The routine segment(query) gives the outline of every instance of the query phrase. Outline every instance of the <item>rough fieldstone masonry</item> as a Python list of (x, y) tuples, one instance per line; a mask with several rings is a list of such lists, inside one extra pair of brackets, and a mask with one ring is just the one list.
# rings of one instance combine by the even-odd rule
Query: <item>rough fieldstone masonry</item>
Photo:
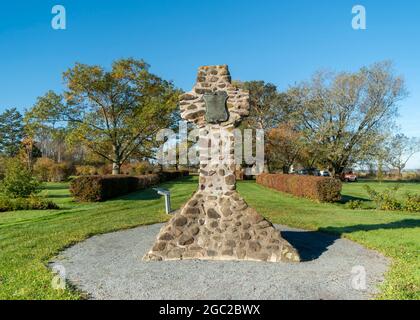
[[(233, 130), (249, 112), (249, 93), (232, 85), (229, 71), (226, 65), (220, 66), (205, 66), (199, 68), (196, 84), (191, 91), (181, 96), (180, 105), (182, 118), (195, 124), (199, 129), (200, 173), (198, 190), (179, 212), (162, 228), (153, 247), (145, 256), (145, 260), (204, 259), (223, 260), (251, 260), (276, 262), (283, 261), (299, 262), (299, 256), (294, 248), (282, 238), (272, 224), (247, 205), (236, 191), (234, 140)], [(217, 104), (219, 108), (209, 109), (211, 103)], [(224, 110), (219, 106), (226, 101)]]

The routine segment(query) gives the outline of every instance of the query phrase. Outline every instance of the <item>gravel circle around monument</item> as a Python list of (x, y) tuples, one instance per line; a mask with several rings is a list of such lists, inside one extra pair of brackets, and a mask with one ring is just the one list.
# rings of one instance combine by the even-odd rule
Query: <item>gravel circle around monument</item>
[[(149, 250), (163, 224), (157, 224), (95, 236), (64, 250), (49, 266), (60, 266), (58, 270), (63, 271), (68, 282), (87, 294), (89, 299), (252, 299), (371, 299), (378, 290), (378, 286), (382, 281), (390, 263), (388, 259), (377, 253), (351, 241), (323, 233), (294, 229), (283, 226), (276, 225), (283, 237), (291, 243), (299, 252), (303, 261), (299, 263), (281, 263), (242, 261), (209, 261), (195, 260), (148, 262), (142, 260), (143, 255)], [(366, 280), (364, 289), (364, 276)]]

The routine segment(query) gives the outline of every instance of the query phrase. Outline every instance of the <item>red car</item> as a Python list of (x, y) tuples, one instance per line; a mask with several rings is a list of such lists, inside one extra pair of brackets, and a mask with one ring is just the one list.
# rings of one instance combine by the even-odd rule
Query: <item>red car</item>
[(344, 174), (342, 180), (346, 182), (357, 182), (357, 177), (353, 172), (349, 172)]

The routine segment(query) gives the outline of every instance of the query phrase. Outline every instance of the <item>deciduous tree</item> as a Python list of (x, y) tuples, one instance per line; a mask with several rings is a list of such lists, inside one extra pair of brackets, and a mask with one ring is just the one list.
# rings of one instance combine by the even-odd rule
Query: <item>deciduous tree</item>
[(109, 71), (99, 66), (92, 66), (78, 63), (72, 68), (64, 73), (64, 80), (67, 88), (63, 95), (57, 94), (51, 91), (39, 99), (28, 115), (28, 122), (40, 121), (51, 123), (68, 123), (71, 134), (69, 140), (84, 145), (103, 158), (113, 163), (113, 174), (119, 174), (121, 165), (129, 159), (134, 153), (149, 155), (154, 147), (154, 136), (160, 129), (168, 127), (171, 123), (173, 112), (176, 108), (179, 91), (174, 88), (173, 84), (149, 72), (149, 65), (143, 61), (131, 59), (116, 60)]
[(420, 138), (410, 138), (400, 133), (392, 137), (386, 145), (385, 150), (385, 159), (386, 163), (398, 170), (398, 175), (400, 179), (402, 176), (402, 170), (406, 167), (407, 163), (412, 157), (416, 153), (420, 152)]
[(291, 166), (302, 157), (305, 146), (305, 141), (301, 132), (297, 131), (291, 123), (282, 123), (276, 128), (270, 130), (268, 134), (267, 149), (267, 154), (270, 160), (270, 171), (281, 169), (285, 174), (289, 173)]
[(340, 174), (347, 167), (371, 155), (375, 148), (384, 138), (383, 133), (391, 128), (398, 111), (398, 102), (406, 96), (403, 78), (395, 75), (390, 62), (381, 62), (368, 67), (364, 67), (354, 73), (343, 72), (338, 74), (321, 72), (316, 74), (313, 79), (290, 89), (288, 93), (293, 103), (299, 123), (306, 137), (316, 149), (320, 156), (321, 162), (325, 162), (333, 173)]
[[(280, 123), (289, 121), (294, 113), (289, 109), (293, 106), (290, 102), (287, 94), (279, 92), (276, 86), (273, 84), (262, 81), (250, 81), (246, 82), (235, 82), (236, 85), (241, 88), (249, 91), (250, 101), (250, 109), (249, 116), (242, 123), (241, 128), (261, 129), (264, 130), (264, 140), (268, 141), (268, 134), (270, 130), (276, 128)], [(265, 171), (268, 171), (269, 167), (271, 167), (269, 155), (266, 148), (265, 161)]]

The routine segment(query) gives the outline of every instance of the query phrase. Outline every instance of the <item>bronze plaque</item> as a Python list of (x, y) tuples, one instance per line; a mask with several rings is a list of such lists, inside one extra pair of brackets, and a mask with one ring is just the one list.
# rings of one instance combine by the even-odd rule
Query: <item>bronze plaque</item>
[(203, 97), (206, 105), (206, 119), (207, 123), (219, 123), (227, 121), (229, 117), (226, 105), (226, 103), (228, 96), (226, 92), (216, 92), (218, 93), (206, 94), (205, 93)]

